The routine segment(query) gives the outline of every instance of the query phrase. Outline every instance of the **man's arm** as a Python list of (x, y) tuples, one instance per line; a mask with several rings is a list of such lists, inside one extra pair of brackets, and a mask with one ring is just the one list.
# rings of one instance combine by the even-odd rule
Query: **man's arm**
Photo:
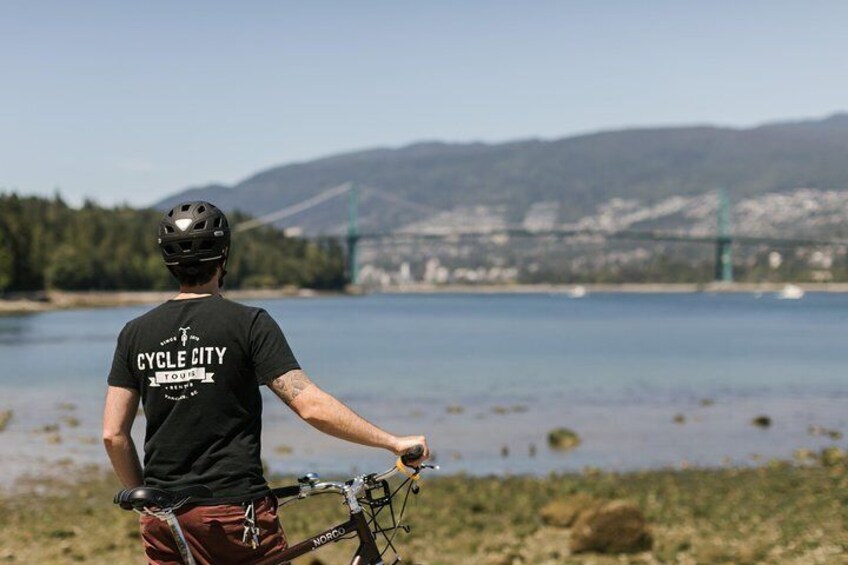
[(424, 445), (424, 455), (419, 462), (429, 457), (425, 436), (395, 436), (370, 423), (334, 397), (314, 384), (302, 370), (291, 370), (273, 380), (269, 386), (287, 405), (305, 421), (320, 431), (345, 440), (364, 445), (383, 448), (400, 455), (416, 445)]
[(114, 469), (119, 479), (127, 489), (141, 485), (143, 481), (142, 470), (137, 451), (131, 435), (131, 429), (138, 409), (139, 399), (139, 393), (135, 390), (109, 385), (105, 402), (103, 432), (103, 439), (105, 447)]

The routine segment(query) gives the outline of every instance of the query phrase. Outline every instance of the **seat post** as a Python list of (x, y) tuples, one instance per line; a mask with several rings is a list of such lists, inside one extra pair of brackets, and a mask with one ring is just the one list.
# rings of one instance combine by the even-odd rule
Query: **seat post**
[(172, 510), (170, 510), (165, 513), (164, 518), (171, 530), (174, 539), (183, 558), (185, 565), (196, 565), (181, 527), (176, 516)]

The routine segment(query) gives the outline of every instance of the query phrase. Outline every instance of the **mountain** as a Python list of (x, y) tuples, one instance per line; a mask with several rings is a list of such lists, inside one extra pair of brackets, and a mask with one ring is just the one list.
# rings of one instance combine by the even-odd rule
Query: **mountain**
[[(374, 149), (270, 168), (231, 187), (214, 185), (186, 190), (155, 204), (160, 209), (186, 199), (207, 198), (226, 210), (237, 209), (260, 216), (303, 201), (350, 180), (361, 188), (360, 225), (363, 232), (407, 228), (440, 218), (446, 221), (485, 221), (511, 225), (524, 223), (541, 214), (547, 223), (572, 223), (596, 214), (603, 206), (620, 198), (649, 207), (676, 196), (694, 198), (722, 186), (734, 201), (803, 188), (824, 190), (848, 188), (848, 114), (837, 114), (824, 119), (770, 124), (747, 129), (723, 128), (707, 126), (634, 129), (596, 133), (553, 140), (528, 140), (497, 144), (421, 143), (395, 149)], [(346, 199), (338, 197), (279, 222), (288, 227), (298, 227), (307, 233), (341, 233), (346, 223)]]

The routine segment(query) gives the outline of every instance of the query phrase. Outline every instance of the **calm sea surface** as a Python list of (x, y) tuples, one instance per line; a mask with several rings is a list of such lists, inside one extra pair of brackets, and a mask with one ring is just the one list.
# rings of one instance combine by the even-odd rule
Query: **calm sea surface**
[[(808, 435), (808, 426), (819, 425), (848, 432), (848, 353), (845, 331), (848, 326), (848, 294), (809, 294), (801, 300), (778, 300), (773, 296), (733, 295), (593, 294), (579, 300), (560, 295), (385, 295), (256, 301), (280, 322), (301, 364), (315, 381), (373, 421), (397, 433), (427, 433), (444, 472), (501, 473), (543, 473), (595, 466), (619, 470), (682, 464), (713, 465), (749, 463), (759, 458), (789, 457), (797, 447), (819, 448), (835, 441)], [(124, 323), (150, 307), (131, 307), (0, 317), (0, 409), (14, 409), (14, 419), (0, 437), (0, 474), (5, 480), (67, 460), (106, 463), (99, 440), (102, 401), (115, 338)], [(388, 454), (347, 444), (312, 431), (271, 395), (266, 393), (264, 453), (273, 470), (281, 472), (379, 470), (391, 462)], [(568, 453), (550, 452), (545, 441), (548, 430), (564, 425), (580, 433), (583, 445)], [(770, 429), (754, 428), (749, 421), (762, 413), (774, 421)], [(59, 433), (36, 430), (58, 423)], [(134, 433), (143, 435), (143, 418), (138, 419)], [(685, 424), (672, 423), (675, 414), (685, 415)], [(715, 403), (702, 407), (703, 398)]]

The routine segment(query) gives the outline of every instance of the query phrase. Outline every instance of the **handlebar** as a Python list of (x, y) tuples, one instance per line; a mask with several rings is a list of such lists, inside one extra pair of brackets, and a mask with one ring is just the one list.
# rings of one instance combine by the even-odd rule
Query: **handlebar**
[(416, 445), (411, 448), (401, 455), (401, 462), (405, 465), (411, 467), (411, 463), (416, 461), (420, 459), (424, 454), (424, 445)]
[[(293, 497), (304, 498), (314, 494), (333, 492), (344, 495), (351, 493), (354, 497), (359, 495), (364, 487), (375, 484), (388, 479), (399, 473), (404, 472), (401, 466), (397, 464), (381, 473), (375, 474), (361, 475), (343, 482), (319, 482), (317, 475), (308, 475), (298, 480), (300, 484), (276, 488), (272, 489), (272, 494), (279, 499)], [(408, 450), (398, 459), (404, 466), (411, 467), (409, 463), (419, 460), (424, 454), (424, 446), (416, 445)], [(425, 465), (414, 469), (416, 476), (422, 468), (438, 468)]]

